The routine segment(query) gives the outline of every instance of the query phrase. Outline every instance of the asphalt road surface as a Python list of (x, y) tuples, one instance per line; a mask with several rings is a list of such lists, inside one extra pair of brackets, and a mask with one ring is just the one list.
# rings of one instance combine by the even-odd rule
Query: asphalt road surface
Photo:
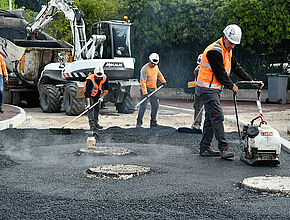
[[(258, 167), (252, 167), (240, 161), (239, 156), (240, 151), (236, 133), (227, 133), (227, 137), (231, 143), (232, 149), (236, 156), (233, 160), (224, 160), (220, 158), (206, 158), (199, 156), (198, 145), (201, 135), (178, 133), (173, 127), (162, 127), (156, 128), (127, 128), (111, 127), (99, 132), (100, 137), (99, 145), (126, 147), (135, 153), (123, 156), (103, 156), (81, 155), (75, 153), (86, 145), (87, 134), (85, 130), (75, 130), (69, 135), (52, 135), (49, 130), (25, 129), (9, 129), (0, 132), (0, 219), (289, 219), (290, 213), (290, 198), (282, 195), (261, 193), (245, 189), (240, 186), (239, 182), (248, 177), (270, 175), (289, 176), (290, 164), (290, 155), (282, 150), (281, 157), (281, 165), (277, 167), (262, 166)], [(127, 180), (87, 178), (86, 169), (103, 164), (131, 164), (151, 167), (151, 172), (145, 175), (137, 176)]]

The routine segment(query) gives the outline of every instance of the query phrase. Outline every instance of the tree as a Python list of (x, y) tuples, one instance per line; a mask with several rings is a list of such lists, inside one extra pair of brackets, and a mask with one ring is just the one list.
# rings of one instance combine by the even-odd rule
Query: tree
[[(6, 1), (0, 1), (0, 9), (9, 10), (10, 9), (9, 0), (4, 0)], [(15, 0), (11, 0), (12, 8), (13, 10), (15, 7)]]
[(26, 9), (30, 9), (32, 11), (40, 11), (41, 7), (41, 5), (45, 5), (46, 4), (46, 0), (15, 0), (15, 3), (18, 8), (25, 7)]

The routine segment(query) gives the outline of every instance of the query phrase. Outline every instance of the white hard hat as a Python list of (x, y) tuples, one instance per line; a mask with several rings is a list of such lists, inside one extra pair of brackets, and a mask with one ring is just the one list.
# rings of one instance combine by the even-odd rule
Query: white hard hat
[(149, 59), (152, 63), (157, 64), (158, 64), (159, 60), (159, 55), (156, 53), (152, 53), (149, 57)]
[(104, 71), (103, 67), (99, 66), (98, 66), (94, 69), (94, 73), (96, 77), (103, 77), (104, 75)]
[(201, 63), (202, 55), (201, 53), (198, 57), (197, 62), (197, 64), (200, 64)]
[(223, 32), (225, 36), (231, 43), (236, 44), (240, 44), (241, 40), (242, 34), (241, 28), (237, 25), (235, 24), (231, 24), (233, 25), (228, 25), (224, 30)]

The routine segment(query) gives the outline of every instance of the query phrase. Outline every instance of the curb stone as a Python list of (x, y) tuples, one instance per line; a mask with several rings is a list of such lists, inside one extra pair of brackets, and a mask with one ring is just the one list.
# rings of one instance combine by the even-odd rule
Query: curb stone
[[(26, 119), (26, 115), (25, 111), (21, 108), (17, 106), (12, 106), (20, 110), (20, 113), (15, 116), (11, 118), (6, 120), (0, 121), (0, 130), (2, 130), (10, 128), (14, 128), (18, 126), (23, 123)], [(9, 105), (7, 106), (11, 106), (13, 105)]]

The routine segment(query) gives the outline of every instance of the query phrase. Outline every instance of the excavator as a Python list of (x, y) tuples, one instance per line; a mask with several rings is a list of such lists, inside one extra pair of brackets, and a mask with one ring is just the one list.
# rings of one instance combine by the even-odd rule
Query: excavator
[(67, 115), (78, 115), (85, 109), (83, 88), (86, 77), (93, 73), (94, 68), (98, 65), (103, 66), (105, 73), (108, 77), (110, 86), (110, 90), (104, 101), (115, 103), (116, 109), (121, 113), (134, 113), (136, 101), (139, 96), (139, 84), (137, 79), (134, 79), (134, 64), (135, 60), (132, 56), (131, 45), (131, 28), (132, 24), (127, 21), (102, 21), (94, 23), (91, 28), (91, 34), (88, 41), (86, 38), (84, 15), (74, 4), (72, 0), (49, 0), (46, 5), (43, 5), (41, 10), (33, 22), (27, 25), (27, 40), (35, 40), (44, 27), (59, 13), (64, 13), (65, 17), (69, 20), (73, 37), (73, 51), (72, 62), (64, 58), (63, 54), (59, 53), (58, 56), (59, 62), (51, 63), (46, 65), (40, 75), (37, 85), (39, 93), (40, 105), (44, 112), (59, 112), (63, 104), (64, 109)]

